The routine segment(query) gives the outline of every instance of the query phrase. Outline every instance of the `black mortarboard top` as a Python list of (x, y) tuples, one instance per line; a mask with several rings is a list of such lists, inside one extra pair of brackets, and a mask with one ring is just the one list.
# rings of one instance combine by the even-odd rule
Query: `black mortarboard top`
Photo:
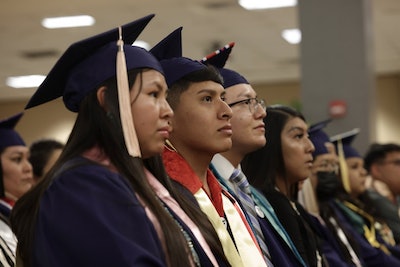
[(168, 87), (169, 87), (176, 82), (185, 76), (191, 73), (205, 68), (206, 66), (200, 62), (182, 56), (182, 51), (181, 32), (182, 28), (178, 28), (173, 32), (166, 37), (151, 49), (150, 52), (156, 56), (160, 61)]
[(119, 38), (120, 34), (125, 44), (123, 47), (125, 54), (127, 71), (136, 68), (151, 68), (162, 72), (162, 69), (157, 60), (149, 52), (142, 48), (131, 45), (155, 15), (151, 14), (142, 18), (121, 26), (121, 34), (118, 28), (108, 31), (72, 44), (59, 59), (27, 104), (26, 109), (42, 104), (57, 98), (63, 96), (66, 107), (73, 112), (78, 112), (80, 104), (84, 97), (91, 91), (95, 89), (105, 81), (110, 78), (116, 76), (116, 60), (118, 49), (117, 42)]
[(236, 43), (232, 42), (217, 50), (204, 57), (201, 62), (208, 65), (212, 65), (218, 69), (224, 81), (224, 87), (225, 89), (238, 84), (249, 84), (249, 82), (241, 75), (235, 71), (225, 68), (224, 67), (226, 63), (235, 44)]
[(20, 136), (14, 129), (16, 125), (24, 113), (22, 112), (0, 121), (0, 151), (10, 146), (25, 146), (25, 142), (23, 140)]
[(337, 152), (339, 148), (338, 144), (340, 140), (341, 141), (343, 148), (344, 157), (346, 158), (355, 157), (361, 157), (361, 156), (357, 150), (351, 146), (352, 143), (356, 136), (359, 134), (360, 130), (359, 128), (354, 128), (353, 130), (342, 133), (331, 137), (330, 141), (335, 145)]
[(327, 126), (328, 122), (329, 123), (333, 120), (331, 119), (326, 119), (328, 120), (321, 121), (311, 125), (309, 128), (308, 133), (309, 133), (309, 137), (315, 148), (313, 155), (314, 158), (319, 155), (326, 154), (328, 153), (328, 150), (324, 143), (330, 142), (329, 136), (322, 130)]
[(179, 27), (163, 39), (152, 48), (150, 49), (150, 53), (151, 53), (159, 60), (167, 59), (175, 57), (181, 57), (182, 55), (182, 27)]

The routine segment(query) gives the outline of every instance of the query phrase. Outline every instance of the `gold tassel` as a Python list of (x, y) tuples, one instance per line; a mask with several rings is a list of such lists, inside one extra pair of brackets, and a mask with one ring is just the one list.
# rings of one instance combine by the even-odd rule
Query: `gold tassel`
[(124, 43), (122, 39), (122, 29), (123, 28), (119, 27), (119, 39), (117, 42), (118, 49), (116, 61), (116, 72), (117, 80), (118, 94), (120, 117), (121, 123), (125, 142), (129, 155), (133, 157), (141, 157), (141, 153), (137, 136), (134, 124), (131, 110), (130, 95), (129, 86), (126, 63), (125, 54), (123, 49)]
[(340, 169), (340, 172), (343, 186), (346, 191), (346, 192), (351, 193), (350, 181), (349, 180), (348, 167), (346, 162), (344, 153), (343, 148), (342, 140), (340, 138), (338, 141), (338, 153)]

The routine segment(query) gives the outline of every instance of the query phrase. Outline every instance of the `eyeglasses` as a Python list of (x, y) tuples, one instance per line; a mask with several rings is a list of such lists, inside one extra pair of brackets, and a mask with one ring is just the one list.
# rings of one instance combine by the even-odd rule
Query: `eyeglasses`
[(253, 114), (260, 108), (264, 111), (266, 111), (266, 104), (264, 100), (262, 99), (253, 98), (249, 98), (247, 99), (241, 100), (228, 104), (229, 107), (232, 107), (239, 104), (245, 104), (249, 107), (249, 111)]

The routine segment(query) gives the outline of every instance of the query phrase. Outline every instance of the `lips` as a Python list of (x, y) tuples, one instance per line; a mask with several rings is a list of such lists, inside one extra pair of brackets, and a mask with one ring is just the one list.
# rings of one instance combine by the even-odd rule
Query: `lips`
[(227, 124), (229, 125), (225, 125), (224, 127), (218, 129), (219, 132), (223, 132), (228, 134), (231, 135), (232, 135), (232, 128), (230, 124)]

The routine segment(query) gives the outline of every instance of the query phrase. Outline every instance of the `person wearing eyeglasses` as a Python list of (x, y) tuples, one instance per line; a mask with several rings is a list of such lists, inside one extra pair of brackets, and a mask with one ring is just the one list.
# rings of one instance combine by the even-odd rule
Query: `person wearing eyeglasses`
[[(232, 148), (227, 151), (219, 153), (214, 156), (210, 167), (223, 188), (236, 198), (245, 212), (247, 220), (252, 227), (263, 253), (265, 261), (270, 265), (279, 266), (303, 266), (300, 258), (296, 258), (296, 254), (291, 251), (291, 247), (285, 243), (285, 239), (288, 235), (284, 235), (285, 230), (274, 222), (271, 216), (276, 217), (272, 207), (264, 197), (264, 203), (269, 204), (265, 208), (255, 198), (251, 192), (251, 187), (248, 193), (249, 198), (245, 199), (240, 195), (243, 194), (242, 188), (235, 181), (235, 174), (239, 173), (241, 169), (240, 163), (247, 154), (260, 148), (266, 144), (265, 131), (265, 126), (263, 119), (267, 116), (266, 111), (266, 104), (264, 100), (257, 98), (257, 94), (249, 82), (239, 73), (224, 66), (235, 43), (231, 43), (203, 58), (203, 62), (217, 67), (224, 80), (225, 96), (225, 100), (231, 108), (233, 113), (231, 121), (232, 129), (233, 133), (232, 138)], [(247, 178), (243, 174), (242, 182), (248, 183)], [(285, 236), (280, 236), (280, 233)]]
[(400, 228), (399, 203), (397, 200), (400, 194), (400, 185), (399, 181), (400, 177), (400, 145), (395, 143), (388, 143), (384, 144), (374, 143), (370, 145), (370, 146), (364, 157), (364, 164), (369, 174), (366, 194), (367, 198), (365, 201), (372, 201), (368, 203), (375, 206), (373, 215), (385, 221), (392, 231), (396, 243), (400, 244)]

